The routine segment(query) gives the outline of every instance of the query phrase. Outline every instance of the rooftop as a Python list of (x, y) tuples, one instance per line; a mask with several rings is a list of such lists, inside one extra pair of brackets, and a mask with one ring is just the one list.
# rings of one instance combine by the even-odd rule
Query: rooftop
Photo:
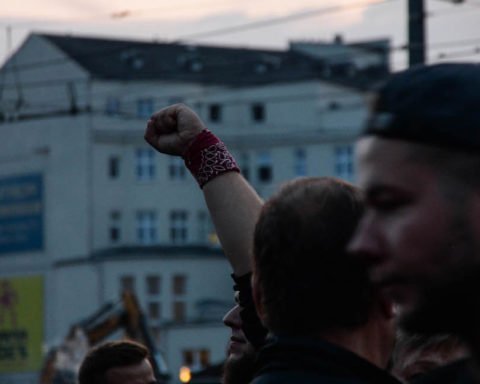
[(312, 79), (320, 79), (348, 86), (363, 88), (387, 74), (386, 68), (369, 68), (368, 70), (354, 71), (345, 63), (330, 65), (327, 60), (323, 60), (293, 49), (285, 50), (274, 50), (243, 48), (238, 48), (158, 42), (149, 42), (63, 35), (40, 34), (86, 70), (96, 79), (145, 81), (152, 80), (178, 81), (218, 85), (241, 86), (282, 82), (288, 82)]

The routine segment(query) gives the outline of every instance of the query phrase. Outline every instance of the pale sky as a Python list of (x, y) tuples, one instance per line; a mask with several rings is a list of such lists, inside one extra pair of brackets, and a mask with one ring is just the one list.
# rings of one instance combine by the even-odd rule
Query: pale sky
[[(342, 34), (346, 42), (380, 38), (390, 38), (394, 47), (405, 45), (407, 20), (406, 16), (407, 0), (219, 0), (177, 0), (173, 2), (161, 0), (17, 0), (13, 2), (0, 1), (0, 63), (16, 49), (29, 33), (33, 31), (66, 34), (170, 41), (211, 31), (300, 14), (311, 15), (286, 22), (232, 33), (218, 32), (208, 37), (189, 40), (201, 44), (274, 48), (285, 48), (290, 40), (330, 40), (337, 34)], [(444, 60), (480, 61), (480, 0), (465, 0), (462, 4), (454, 5), (448, 0), (426, 0), (429, 18), (427, 19), (430, 62), (438, 61), (441, 53), (445, 55)], [(399, 49), (391, 58), (396, 68), (404, 68), (407, 56)]]

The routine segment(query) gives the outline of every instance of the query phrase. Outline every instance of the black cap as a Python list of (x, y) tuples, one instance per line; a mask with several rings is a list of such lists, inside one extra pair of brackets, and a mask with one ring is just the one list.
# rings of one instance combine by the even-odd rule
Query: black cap
[(394, 75), (378, 90), (372, 110), (363, 133), (365, 135), (376, 135), (386, 138), (406, 140), (428, 145), (443, 146), (460, 150), (480, 150), (480, 65), (468, 63), (451, 63), (426, 66), (419, 66)]

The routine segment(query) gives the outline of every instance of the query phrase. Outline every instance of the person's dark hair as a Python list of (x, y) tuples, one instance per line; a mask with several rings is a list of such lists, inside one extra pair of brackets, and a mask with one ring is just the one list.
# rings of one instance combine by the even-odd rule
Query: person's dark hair
[(364, 208), (359, 190), (349, 183), (333, 178), (301, 178), (288, 183), (264, 205), (255, 229), (254, 240), (254, 269), (255, 281), (261, 293), (266, 325), (272, 332), (293, 335), (306, 334), (341, 327), (354, 327), (364, 324), (368, 319), (372, 301), (372, 289), (366, 269), (360, 262), (346, 252), (346, 247), (358, 223)]
[(81, 365), (79, 373), (79, 384), (106, 384), (106, 372), (111, 368), (127, 366), (139, 364), (145, 359), (149, 357), (148, 349), (139, 343), (131, 341), (113, 341), (104, 343), (96, 347), (92, 348), (85, 358)]

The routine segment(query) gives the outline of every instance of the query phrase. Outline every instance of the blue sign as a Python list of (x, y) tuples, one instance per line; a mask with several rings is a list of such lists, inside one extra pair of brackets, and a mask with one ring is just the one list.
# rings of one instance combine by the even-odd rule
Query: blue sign
[(3, 178), (0, 179), (0, 254), (16, 252), (37, 251), (42, 250), (44, 245), (43, 238), (43, 179), (41, 174), (29, 174), (25, 175)]

